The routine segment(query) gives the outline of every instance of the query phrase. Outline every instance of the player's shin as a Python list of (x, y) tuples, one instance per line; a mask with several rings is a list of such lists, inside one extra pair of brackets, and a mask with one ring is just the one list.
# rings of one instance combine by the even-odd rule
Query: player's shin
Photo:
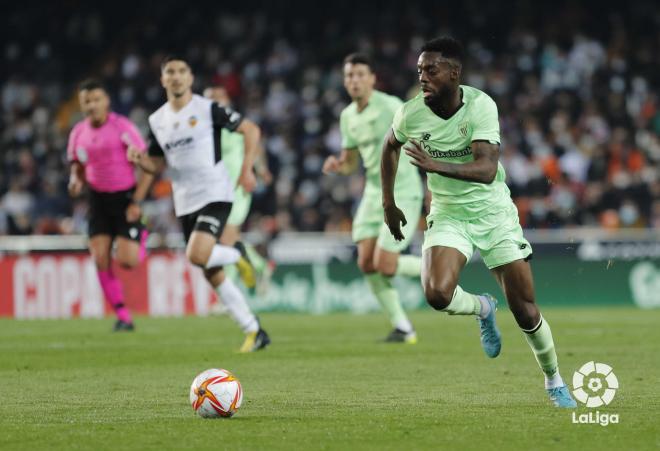
[(231, 318), (237, 323), (244, 333), (253, 333), (259, 331), (259, 324), (257, 319), (250, 309), (243, 294), (230, 278), (225, 277), (224, 281), (215, 288), (222, 302), (224, 303)]
[(414, 255), (400, 255), (398, 258), (396, 273), (397, 276), (415, 277), (419, 277), (421, 273), (421, 257)]
[(473, 294), (466, 292), (458, 285), (457, 285), (454, 291), (452, 299), (450, 303), (443, 311), (444, 311), (451, 315), (480, 315), (482, 312), (482, 303), (478, 295)]
[(233, 247), (227, 246), (220, 244), (216, 244), (213, 248), (208, 260), (205, 266), (207, 269), (220, 267), (221, 266), (233, 264), (237, 262), (241, 256), (239, 251)]
[(413, 327), (401, 305), (398, 292), (392, 284), (391, 278), (378, 273), (365, 274), (368, 284), (372, 292), (387, 314), (393, 327), (404, 332), (413, 332)]
[(563, 386), (564, 384), (558, 370), (558, 361), (554, 343), (550, 327), (546, 320), (541, 316), (538, 324), (530, 330), (523, 330), (525, 338), (532, 350), (539, 365), (545, 376), (545, 384), (547, 389)]

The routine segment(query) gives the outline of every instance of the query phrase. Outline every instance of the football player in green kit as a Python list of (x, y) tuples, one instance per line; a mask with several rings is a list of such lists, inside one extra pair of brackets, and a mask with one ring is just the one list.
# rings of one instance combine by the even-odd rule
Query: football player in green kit
[[(258, 294), (264, 295), (273, 272), (273, 263), (268, 261), (257, 252), (251, 244), (241, 242), (241, 228), (249, 213), (252, 200), (252, 193), (248, 193), (240, 186), (236, 186), (232, 207), (220, 240), (222, 244), (233, 246), (237, 244), (245, 249), (245, 253), (253, 267), (256, 278), (244, 280), (246, 287), (251, 288), (255, 287)], [(244, 150), (243, 135), (223, 129), (221, 140), (222, 144), (223, 160), (235, 185), (237, 182), (243, 162)], [(204, 96), (215, 101), (221, 106), (232, 107), (231, 99), (226, 89), (222, 86), (212, 86), (204, 89)], [(263, 149), (255, 161), (255, 169), (259, 178), (267, 184), (271, 183), (272, 175), (268, 169)], [(225, 269), (226, 274), (234, 279), (237, 271), (235, 265), (228, 265)], [(223, 303), (212, 304), (211, 312), (216, 313), (222, 313)]]
[(423, 246), (422, 284), (427, 302), (435, 309), (454, 315), (475, 315), (479, 322), (482, 347), (489, 358), (498, 357), (501, 347), (501, 336), (495, 321), (496, 300), (489, 294), (477, 295), (466, 292), (458, 284), (459, 274), (476, 248), (502, 288), (511, 310), (545, 376), (545, 388), (553, 403), (559, 407), (573, 408), (577, 405), (559, 374), (557, 357), (550, 328), (535, 302), (532, 273), (529, 262), (532, 252), (529, 242), (524, 238), (517, 211), (505, 182), (505, 172), (498, 160), (500, 139), (497, 107), (494, 101), (482, 91), (459, 83), (465, 54), (461, 44), (453, 38), (443, 37), (431, 40), (424, 45), (418, 60), (418, 70), (421, 92), (397, 111), (382, 151), (382, 191), (385, 220), (395, 240), (405, 240), (406, 232), (399, 226), (406, 223), (406, 212), (398, 207), (400, 194), (396, 189), (397, 171), (404, 170), (399, 160), (400, 148), (406, 143), (405, 152), (411, 159), (412, 165), (426, 172), (432, 199)]
[(361, 156), (366, 172), (364, 192), (353, 222), (352, 237), (358, 248), (358, 266), (364, 274), (371, 290), (387, 314), (393, 328), (386, 341), (414, 344), (418, 340), (415, 331), (400, 303), (399, 294), (392, 283), (392, 277), (396, 275), (419, 277), (421, 270), (421, 259), (412, 255), (398, 255), (407, 248), (416, 229), (421, 213), (423, 198), (423, 190), (418, 170), (409, 163), (409, 157), (402, 155), (401, 173), (394, 187), (401, 206), (409, 220), (404, 226), (407, 239), (395, 241), (383, 221), (380, 179), (380, 164), (383, 139), (388, 132), (395, 112), (403, 103), (400, 99), (374, 89), (376, 79), (369, 57), (361, 54), (350, 54), (344, 61), (344, 85), (353, 102), (341, 112), (340, 123), (343, 149), (339, 158), (331, 156), (326, 159), (322, 172), (347, 174), (356, 170)]

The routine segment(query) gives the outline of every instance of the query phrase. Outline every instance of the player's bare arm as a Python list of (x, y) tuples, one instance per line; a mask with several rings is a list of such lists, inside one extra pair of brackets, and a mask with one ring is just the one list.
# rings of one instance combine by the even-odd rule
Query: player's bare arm
[(410, 140), (410, 144), (404, 148), (407, 155), (411, 157), (411, 163), (426, 172), (433, 173), (452, 178), (468, 181), (489, 184), (493, 182), (497, 173), (499, 153), (499, 145), (480, 140), (472, 142), (472, 150), (474, 161), (463, 164), (454, 164), (441, 162), (434, 159), (423, 148), (418, 141)]
[(237, 183), (244, 188), (245, 192), (252, 192), (256, 187), (256, 180), (253, 169), (255, 161), (259, 152), (259, 144), (261, 133), (260, 128), (253, 122), (247, 119), (243, 119), (236, 131), (244, 136), (244, 158), (240, 176)]
[(82, 164), (76, 161), (73, 161), (70, 166), (70, 174), (68, 186), (68, 192), (71, 197), (75, 197), (79, 196), (83, 188), (85, 183), (84, 178), (84, 168)]
[(394, 195), (394, 187), (402, 143), (398, 141), (391, 129), (387, 135), (384, 142), (381, 160), (381, 171), (382, 197), (385, 222), (394, 238), (398, 241), (405, 239), (401, 230), (401, 226), (408, 224), (404, 214), (396, 205)]
[(128, 206), (126, 210), (126, 220), (129, 222), (134, 222), (139, 221), (142, 214), (141, 204), (146, 197), (152, 184), (155, 179), (155, 175), (142, 171), (141, 171), (133, 196), (132, 201)]
[(348, 175), (355, 172), (357, 170), (359, 163), (359, 153), (357, 149), (342, 149), (339, 159), (333, 155), (327, 157), (323, 165), (323, 169), (322, 170), (324, 174), (337, 173), (344, 175)]

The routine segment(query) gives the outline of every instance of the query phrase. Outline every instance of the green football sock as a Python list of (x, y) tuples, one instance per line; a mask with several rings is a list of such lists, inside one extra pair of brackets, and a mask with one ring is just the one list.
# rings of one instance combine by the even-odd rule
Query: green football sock
[(393, 285), (390, 277), (386, 277), (379, 273), (372, 273), (370, 274), (365, 274), (366, 279), (372, 292), (386, 312), (393, 327), (398, 328), (406, 332), (412, 331), (412, 326), (405, 313), (401, 305), (398, 293)]
[(443, 311), (451, 315), (479, 315), (481, 311), (481, 302), (478, 296), (464, 291), (459, 285), (457, 285), (450, 303)]
[(414, 255), (399, 255), (398, 260), (396, 271), (396, 275), (411, 277), (419, 277), (421, 273), (421, 257)]
[(558, 365), (558, 361), (551, 331), (549, 324), (541, 316), (540, 323), (532, 330), (523, 330), (525, 338), (531, 348), (540, 367), (546, 376), (551, 377), (557, 372)]
[(249, 259), (255, 271), (259, 274), (263, 273), (267, 265), (267, 260), (250, 244), (244, 243), (245, 248)]

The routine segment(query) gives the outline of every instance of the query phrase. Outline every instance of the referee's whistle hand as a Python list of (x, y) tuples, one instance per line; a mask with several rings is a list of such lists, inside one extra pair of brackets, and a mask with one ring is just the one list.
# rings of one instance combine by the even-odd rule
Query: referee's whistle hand
[(126, 154), (127, 160), (132, 163), (137, 164), (139, 164), (141, 159), (142, 153), (141, 151), (131, 144), (127, 149)]

